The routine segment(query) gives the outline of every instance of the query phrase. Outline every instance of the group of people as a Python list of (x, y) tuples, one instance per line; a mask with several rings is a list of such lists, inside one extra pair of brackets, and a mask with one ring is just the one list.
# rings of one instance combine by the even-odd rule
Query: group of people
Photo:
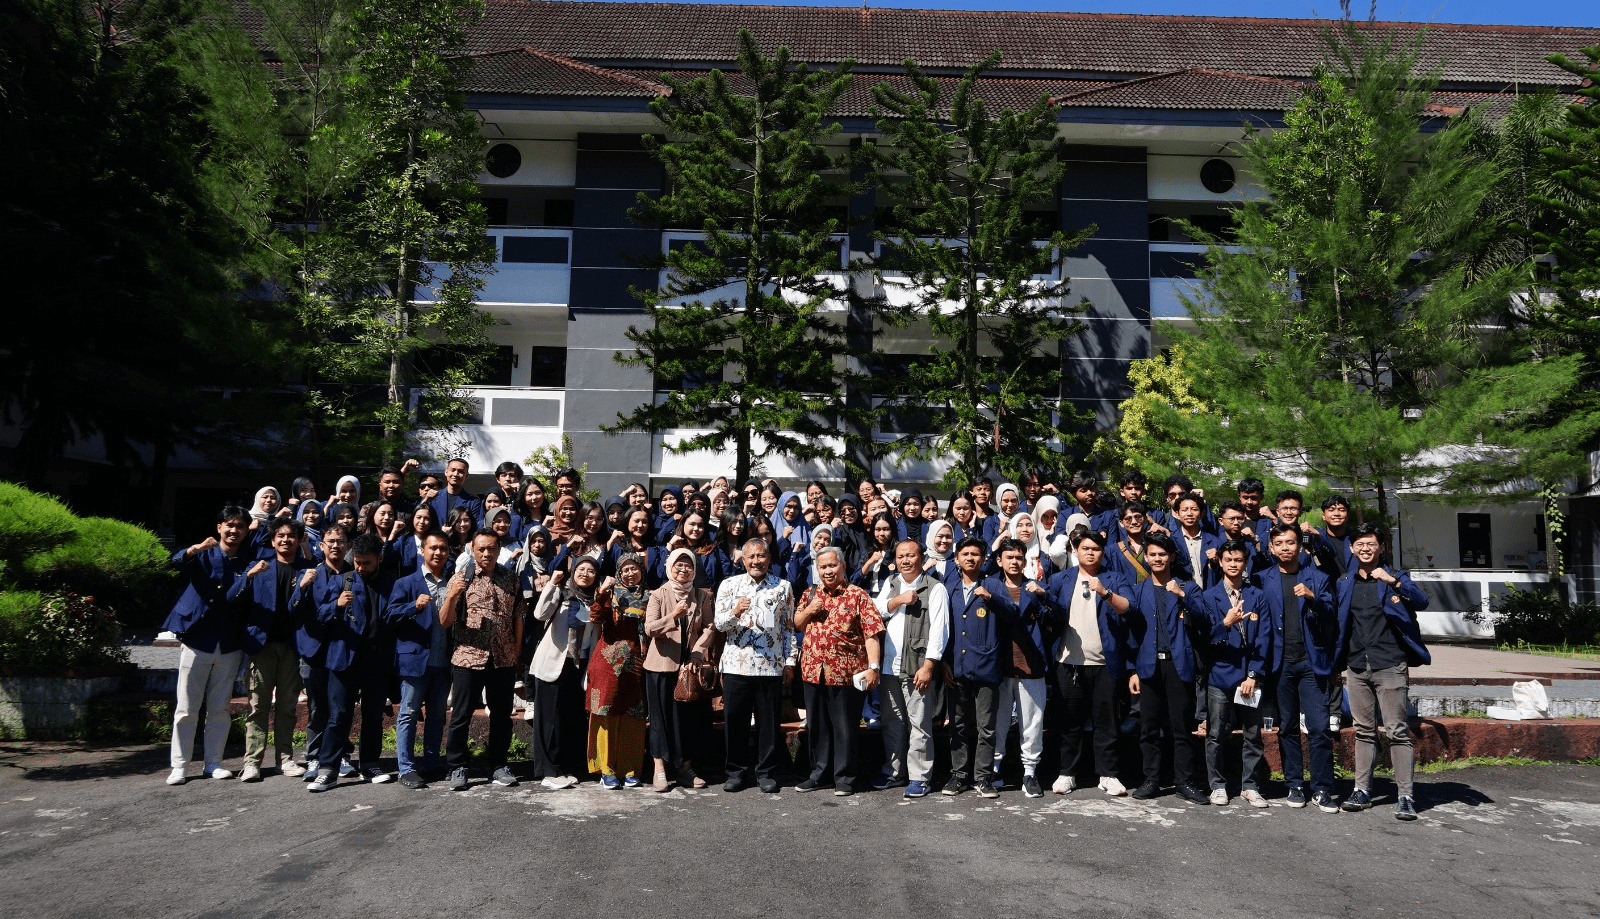
[[(413, 789), (445, 777), (454, 790), (469, 787), (469, 734), (475, 710), (487, 707), (488, 737), (481, 764), (498, 786), (518, 783), (507, 763), (516, 695), (533, 724), (533, 776), (552, 789), (596, 772), (604, 788), (706, 786), (699, 770), (721, 773), (725, 790), (778, 790), (782, 719), (791, 700), (805, 721), (811, 763), (796, 792), (903, 788), (903, 796), (998, 794), (1002, 763), (1015, 756), (1025, 796), (1040, 797), (1045, 724), (1054, 724), (1060, 751), (1056, 795), (1093, 783), (1110, 796), (1157, 797), (1169, 773), (1177, 795), (1196, 804), (1269, 806), (1262, 793), (1263, 713), (1273, 712), (1290, 807), (1356, 811), (1371, 807), (1379, 733), (1387, 739), (1401, 820), (1416, 818), (1407, 712), (1408, 668), (1429, 661), (1415, 618), (1427, 597), (1389, 558), (1385, 529), (1352, 522), (1349, 502), (1336, 495), (1322, 502), (1322, 527), (1303, 520), (1303, 496), (1287, 489), (1266, 506), (1260, 480), (1238, 482), (1236, 498), (1214, 505), (1182, 474), (1166, 479), (1161, 501), (1146, 503), (1147, 477), (1129, 471), (1112, 492), (1086, 471), (1059, 485), (1031, 472), (1017, 485), (980, 479), (944, 500), (863, 480), (836, 497), (819, 481), (793, 492), (774, 482), (689, 481), (652, 492), (638, 483), (604, 502), (580, 500), (580, 473), (567, 468), (545, 483), (504, 462), (484, 496), (467, 492), (468, 463), (457, 458), (407, 488), (417, 462), (379, 471), (375, 499), (363, 505), (359, 480), (344, 477), (324, 503), (310, 480), (297, 479), (286, 502), (274, 487), (261, 488), (251, 508), (224, 507), (214, 536), (173, 554), (186, 582), (166, 626), (183, 642), (169, 784), (185, 783), (200, 709), (210, 725), (226, 725), (228, 694), (243, 663), (251, 697), (241, 780), (262, 778), (270, 720), (277, 769), (324, 792), (346, 774), (381, 783), (384, 709), (394, 700), (399, 783)], [(1333, 740), (1345, 696), (1356, 732), (1355, 788), (1341, 801), (1335, 793)], [(1117, 735), (1131, 700), (1137, 705), (1141, 782), (1128, 790)], [(857, 735), (864, 718), (882, 730), (885, 766), (877, 776), (858, 775)], [(221, 762), (226, 730), (205, 731), (205, 776), (231, 778)], [(300, 693), (309, 701), (305, 767), (297, 764), (292, 736)], [(950, 777), (935, 787), (934, 734), (949, 727)], [(712, 696), (723, 699), (725, 752), (712, 749)], [(1243, 748), (1236, 772), (1222, 747), (1237, 728)]]

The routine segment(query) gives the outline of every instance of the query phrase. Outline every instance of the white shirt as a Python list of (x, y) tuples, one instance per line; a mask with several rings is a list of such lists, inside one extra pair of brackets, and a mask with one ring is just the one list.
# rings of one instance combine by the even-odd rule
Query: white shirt
[(1194, 582), (1198, 585), (1204, 586), (1204, 573), (1202, 552), (1203, 540), (1203, 532), (1191, 538), (1186, 534), (1181, 534), (1192, 566), (1193, 578)]
[(897, 573), (885, 582), (874, 603), (885, 623), (886, 630), (881, 661), (881, 673), (888, 675), (899, 675), (906, 628), (907, 616), (902, 615), (905, 606), (890, 610), (887, 601), (906, 590), (916, 590), (927, 580), (933, 583), (928, 595), (928, 608), (924, 614), (929, 617), (926, 656), (927, 660), (940, 660), (944, 649), (948, 642), (950, 626), (950, 612), (948, 591), (942, 583), (920, 575), (908, 584), (904, 583), (902, 576)]
[[(758, 583), (748, 573), (728, 578), (719, 586), (715, 604), (715, 627), (727, 636), (721, 662), (721, 673), (745, 676), (782, 676), (784, 666), (794, 666), (798, 657), (798, 641), (793, 626), (795, 604), (790, 584), (770, 573)], [(740, 615), (733, 612), (738, 600), (746, 597), (751, 599), (750, 608)]]
[(1104, 665), (1105, 659), (1099, 626), (1099, 619), (1096, 596), (1087, 586), (1087, 578), (1080, 573), (1072, 595), (1068, 620), (1069, 628), (1063, 639), (1058, 661), (1070, 665)]

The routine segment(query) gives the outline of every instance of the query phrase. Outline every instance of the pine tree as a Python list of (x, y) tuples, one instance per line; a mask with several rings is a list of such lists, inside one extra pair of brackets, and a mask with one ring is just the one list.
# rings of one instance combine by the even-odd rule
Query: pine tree
[(1013, 477), (1034, 466), (1066, 471), (1070, 460), (1047, 445), (1053, 438), (1072, 445), (1080, 419), (1060, 397), (1060, 341), (1082, 329), (1071, 317), (1085, 307), (1068, 305), (1069, 279), (1057, 276), (1068, 253), (1093, 232), (1093, 227), (1071, 234), (1030, 221), (1029, 209), (1054, 198), (1065, 169), (1055, 118), (1057, 107), (1046, 96), (1027, 109), (992, 112), (977, 90), (982, 75), (1000, 61), (998, 52), (967, 72), (947, 98), (944, 87), (909, 59), (904, 66), (912, 88), (906, 92), (885, 81), (872, 88), (883, 139), (872, 149), (876, 182), (892, 190), (897, 200), (889, 226), (876, 231), (883, 248), (879, 271), (902, 274), (916, 294), (907, 308), (882, 313), (889, 322), (925, 321), (936, 339), (926, 359), (915, 361), (888, 394), (890, 406), (931, 413), (925, 428), (887, 445), (912, 457), (953, 459), (945, 484), (961, 488), (994, 467)]
[(842, 221), (828, 213), (829, 200), (848, 191), (830, 176), (845, 164), (824, 143), (841, 129), (828, 112), (850, 84), (850, 60), (827, 72), (792, 62), (785, 46), (768, 58), (748, 30), (738, 33), (737, 73), (717, 71), (688, 81), (662, 76), (673, 92), (651, 103), (666, 139), (647, 136), (644, 142), (666, 168), (667, 188), (659, 198), (640, 195), (639, 219), (703, 232), (704, 240), (672, 249), (661, 260), (667, 279), (658, 291), (637, 291), (651, 322), (627, 331), (635, 351), (615, 355), (620, 364), (648, 367), (658, 379), (682, 382), (662, 403), (642, 405), (605, 430), (704, 429), (668, 447), (676, 452), (733, 448), (736, 481), (743, 481), (769, 455), (806, 461), (839, 459), (839, 442), (867, 417), (841, 403), (838, 392), (854, 376), (844, 363), (851, 354), (835, 306), (850, 295), (840, 280)]
[(1242, 205), (1235, 213), (1236, 251), (1213, 247), (1201, 276), (1209, 294), (1189, 303), (1195, 359), (1207, 372), (1196, 379), (1196, 395), (1215, 408), (1195, 415), (1165, 409), (1166, 421), (1196, 448), (1198, 458), (1230, 475), (1267, 466), (1286, 476), (1333, 484), (1375, 499), (1380, 517), (1390, 514), (1389, 492), (1398, 485), (1433, 485), (1456, 493), (1517, 482), (1534, 417), (1570, 377), (1570, 367), (1556, 363), (1518, 368), (1497, 360), (1497, 332), (1509, 311), (1520, 264), (1490, 265), (1475, 257), (1503, 227), (1482, 219), (1485, 201), (1502, 177), (1498, 166), (1470, 149), (1475, 132), (1467, 118), (1424, 133), (1435, 73), (1417, 73), (1417, 39), (1405, 42), (1346, 23), (1330, 40), (1332, 60), (1290, 113), (1282, 130), (1247, 142), (1242, 155), (1272, 200)]
[(309, 427), (312, 466), (338, 466), (396, 462), (419, 428), (438, 437), (466, 417), (471, 407), (460, 389), (479, 374), (491, 350), (485, 331), (493, 319), (473, 302), (494, 257), (475, 180), (481, 168), (483, 141), (460, 90), (467, 26), (483, 12), (480, 0), (254, 0), (262, 30), (254, 35), (227, 26), (233, 12), (218, 6), (213, 27), (194, 37), (192, 71), (212, 89), (211, 120), (232, 152), (215, 181), (235, 188), (233, 217), (250, 235), (256, 254), (251, 266), (297, 327), (290, 371), (306, 383), (298, 420)]
[(205, 179), (223, 155), (205, 115), (206, 95), (184, 77), (178, 35), (195, 24), (196, 10), (179, 0), (139, 0), (127, 3), (20, 0), (0, 6), (0, 165), (11, 180), (0, 202), (0, 242), (13, 265), (0, 364), (0, 417), (20, 430), (15, 456), (19, 478), (44, 485), (71, 445), (97, 439), (113, 466), (149, 469), (149, 487), (159, 494), (166, 461), (180, 445), (211, 454), (231, 450), (254, 417), (242, 402), (225, 403), (203, 388), (252, 386), (277, 375), (274, 340), (260, 334), (256, 304), (237, 302), (236, 272), (245, 243), (226, 215), (223, 195)]

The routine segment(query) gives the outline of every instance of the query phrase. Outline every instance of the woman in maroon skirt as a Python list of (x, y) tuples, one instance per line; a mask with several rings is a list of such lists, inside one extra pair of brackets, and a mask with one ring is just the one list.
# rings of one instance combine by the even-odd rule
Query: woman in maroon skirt
[(602, 590), (590, 612), (598, 640), (589, 661), (587, 700), (590, 717), (588, 740), (588, 764), (590, 771), (600, 773), (603, 788), (639, 787), (645, 752), (646, 710), (644, 691), (642, 634), (648, 595), (643, 587), (644, 561), (637, 555), (629, 554), (618, 560), (617, 580), (608, 595)]

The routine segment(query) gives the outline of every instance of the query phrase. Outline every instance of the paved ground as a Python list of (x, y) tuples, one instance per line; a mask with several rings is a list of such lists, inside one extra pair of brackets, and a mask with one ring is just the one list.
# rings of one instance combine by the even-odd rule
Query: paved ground
[(163, 786), (165, 750), (150, 748), (84, 752), (19, 744), (0, 746), (0, 916), (176, 916), (684, 916), (1174, 916), (1600, 916), (1600, 767), (1475, 768), (1425, 777), (1419, 789), (1422, 819), (1409, 825), (1391, 819), (1392, 804), (1358, 815), (1326, 815), (1310, 810), (1193, 807), (1169, 797), (1143, 804), (1090, 791), (1032, 801), (1011, 790), (992, 802), (970, 795), (905, 802), (895, 793), (869, 793), (842, 800), (826, 794), (604, 791), (592, 784), (564, 792), (476, 785), (467, 793), (352, 784), (311, 796), (300, 782), (274, 776), (259, 784), (194, 780), (178, 789)]
[(1412, 672), (1414, 677), (1423, 679), (1490, 680), (1525, 679), (1538, 676), (1548, 684), (1551, 674), (1583, 674), (1590, 679), (1600, 678), (1600, 661), (1508, 652), (1480, 646), (1443, 643), (1431, 643), (1429, 647), (1433, 660), (1431, 665), (1415, 668)]

